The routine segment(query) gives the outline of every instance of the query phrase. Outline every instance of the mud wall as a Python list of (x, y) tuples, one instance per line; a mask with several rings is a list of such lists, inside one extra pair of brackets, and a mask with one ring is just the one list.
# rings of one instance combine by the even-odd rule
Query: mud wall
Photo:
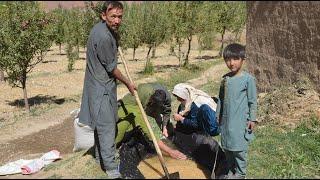
[(292, 2), (284, 1), (248, 1), (247, 6), (246, 47), (248, 70), (256, 76), (258, 89), (260, 92), (273, 90), (271, 89), (282, 84), (293, 83), (300, 77), (308, 77), (319, 93), (320, 89), (320, 2), (306, 1), (302, 2), (296, 1)]

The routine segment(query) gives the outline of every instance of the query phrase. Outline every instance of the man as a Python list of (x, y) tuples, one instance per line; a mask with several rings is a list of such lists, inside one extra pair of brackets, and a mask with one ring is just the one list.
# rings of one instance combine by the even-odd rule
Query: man
[[(175, 159), (186, 160), (187, 156), (178, 150), (174, 149), (167, 145), (163, 141), (162, 136), (165, 136), (167, 138), (173, 134), (173, 126), (170, 122), (171, 108), (171, 98), (170, 94), (165, 87), (155, 81), (154, 83), (143, 83), (138, 86), (138, 94), (151, 126), (160, 149), (171, 157)], [(126, 95), (123, 99), (124, 104), (127, 106), (130, 112), (135, 112), (136, 117), (135, 120), (135, 124), (141, 126), (143, 131), (148, 135), (151, 140), (151, 136), (145, 124), (142, 120), (142, 116), (140, 116), (140, 111), (133, 97), (128, 95)]]
[(87, 61), (85, 75), (81, 109), (79, 115), (79, 122), (90, 126), (94, 131), (96, 161), (101, 164), (102, 167), (106, 172), (109, 178), (120, 178), (121, 176), (118, 169), (118, 164), (115, 158), (115, 140), (116, 122), (118, 118), (117, 111), (117, 104), (116, 79), (125, 84), (132, 95), (136, 87), (123, 76), (117, 66), (118, 29), (121, 23), (123, 14), (123, 5), (117, 1), (106, 1), (104, 4), (101, 15), (102, 21), (96, 24), (91, 31), (88, 40), (86, 57)]

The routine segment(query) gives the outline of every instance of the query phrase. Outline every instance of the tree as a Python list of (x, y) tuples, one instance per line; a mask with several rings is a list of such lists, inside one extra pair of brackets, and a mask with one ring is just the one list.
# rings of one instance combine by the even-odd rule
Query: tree
[(52, 11), (52, 13), (54, 17), (54, 26), (53, 28), (55, 37), (54, 39), (55, 43), (59, 45), (59, 51), (60, 55), (62, 54), (61, 49), (62, 44), (65, 42), (65, 20), (66, 10), (63, 9), (60, 3), (57, 8)]
[[(189, 62), (188, 60), (191, 47), (192, 36), (195, 34), (197, 28), (196, 27), (195, 17), (198, 10), (199, 3), (197, 2), (192, 2), (182, 1), (180, 2), (175, 2), (168, 8), (170, 20), (169, 30), (172, 34), (175, 41), (178, 46), (178, 53), (176, 56), (178, 57), (180, 66), (181, 65), (186, 66), (190, 63)], [(181, 48), (183, 43), (187, 38), (188, 42), (188, 47), (187, 52), (182, 52)], [(184, 60), (184, 62), (181, 61)]]
[(196, 18), (197, 26), (197, 35), (199, 46), (199, 51), (201, 54), (201, 50), (209, 50), (213, 48), (213, 43), (215, 40), (216, 31), (213, 17), (215, 16), (215, 3), (217, 2), (204, 1), (206, 2), (203, 2), (200, 8)]
[(99, 15), (98, 17), (95, 11), (95, 7), (92, 1), (85, 1), (85, 7), (84, 12), (80, 14), (83, 17), (78, 20), (82, 20), (81, 23), (82, 28), (80, 29), (81, 35), (80, 43), (85, 49), (87, 42), (88, 38), (91, 30), (96, 23), (98, 23), (99, 19)]
[(200, 9), (199, 10), (200, 5), (199, 2), (193, 1), (192, 2), (186, 3), (185, 6), (185, 12), (186, 12), (185, 16), (185, 20), (186, 32), (184, 32), (186, 35), (188, 42), (188, 47), (184, 61), (184, 62), (183, 66), (185, 67), (189, 65), (189, 55), (191, 48), (191, 43), (193, 35), (196, 34), (197, 26), (197, 22), (195, 21), (197, 16), (197, 14)]
[(162, 13), (163, 13), (162, 8), (163, 4), (158, 2), (145, 2), (141, 4), (142, 8), (143, 18), (144, 27), (143, 25), (142, 32), (141, 41), (146, 44), (148, 48), (147, 59), (145, 69), (153, 69), (149, 66), (152, 66), (151, 60), (149, 57), (152, 48), (155, 48), (165, 40), (166, 29), (167, 29), (165, 26), (167, 23), (165, 18), (163, 18)]
[(142, 43), (141, 36), (142, 38), (143, 28), (144, 24), (143, 23), (142, 13), (141, 9), (141, 5), (136, 3), (132, 3), (130, 6), (126, 3), (124, 3), (124, 8), (126, 9), (126, 13), (124, 13), (123, 21), (122, 25), (119, 30), (120, 32), (120, 45), (123, 49), (132, 48), (133, 48), (133, 60), (135, 60), (135, 56), (136, 50)]
[(48, 28), (50, 22), (47, 18), (46, 13), (40, 10), (38, 2), (16, 2), (12, 1), (6, 3), (7, 8), (5, 12), (6, 19), (4, 22), (0, 35), (0, 43), (1, 65), (5, 70), (8, 76), (9, 83), (14, 87), (18, 87), (23, 89), (25, 106), (26, 110), (30, 111), (28, 101), (26, 85), (27, 79), (27, 75), (36, 65), (42, 61), (41, 52), (45, 51), (52, 42), (50, 38), (52, 37)]
[(82, 38), (82, 28), (83, 30), (82, 24), (83, 18), (82, 14), (83, 12), (78, 8), (74, 8), (67, 11), (65, 30), (65, 34), (66, 38), (65, 37), (66, 43), (66, 51), (68, 59), (68, 67), (67, 69), (70, 73), (73, 69), (73, 67), (75, 60), (79, 58), (80, 44), (81, 46)]
[(224, 36), (227, 30), (237, 32), (239, 32), (242, 27), (244, 26), (245, 20), (245, 6), (244, 2), (232, 2), (221, 1), (214, 3), (216, 4), (215, 9), (215, 16), (211, 17), (214, 19), (215, 28), (217, 32), (221, 34), (221, 44), (219, 52), (219, 57), (220, 55), (221, 57), (224, 46)]
[(235, 34), (234, 42), (235, 41), (239, 41), (240, 39), (240, 35), (243, 30), (244, 30), (247, 18), (246, 17), (247, 13), (246, 10), (247, 10), (246, 6), (246, 2), (238, 1), (240, 2), (234, 2), (234, 9), (236, 12), (236, 16), (234, 16), (233, 21), (231, 24), (230, 30)]
[[(6, 7), (6, 5), (1, 2), (0, 7), (0, 24), (4, 24), (5, 19), (6, 19), (4, 15), (6, 14), (4, 14)], [(3, 66), (2, 61), (0, 61), (0, 83), (4, 81), (5, 80), (4, 77), (4, 64)], [(3, 26), (0, 26), (0, 31), (4, 30), (3, 29)], [(0, 60), (1, 58), (3, 55), (4, 54), (0, 54)], [(3, 49), (6, 47), (2, 47), (2, 45), (0, 48)]]

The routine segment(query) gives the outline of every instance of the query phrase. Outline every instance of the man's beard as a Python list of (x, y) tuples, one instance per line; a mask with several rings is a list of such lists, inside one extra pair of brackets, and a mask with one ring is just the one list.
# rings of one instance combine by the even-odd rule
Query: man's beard
[(120, 40), (119, 29), (120, 28), (114, 28), (117, 30), (115, 30), (107, 25), (107, 27), (115, 39), (116, 39), (117, 45), (118, 47), (118, 41)]

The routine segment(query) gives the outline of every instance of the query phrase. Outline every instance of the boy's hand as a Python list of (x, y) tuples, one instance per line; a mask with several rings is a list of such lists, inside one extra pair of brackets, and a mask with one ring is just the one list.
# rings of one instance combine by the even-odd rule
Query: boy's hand
[(249, 129), (253, 130), (255, 125), (255, 121), (248, 121), (247, 124), (248, 129)]

